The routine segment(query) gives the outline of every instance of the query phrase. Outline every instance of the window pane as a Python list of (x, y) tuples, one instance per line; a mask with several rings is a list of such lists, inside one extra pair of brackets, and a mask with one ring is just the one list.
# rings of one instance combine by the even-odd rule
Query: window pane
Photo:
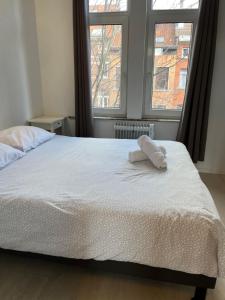
[(122, 39), (122, 25), (96, 25), (90, 26), (91, 46), (91, 58), (92, 80), (92, 94), (93, 106), (96, 108), (120, 108), (121, 72)]
[[(177, 23), (168, 23), (164, 24), (156, 24), (155, 29), (155, 44), (154, 65), (153, 82), (152, 105), (153, 110), (167, 109), (168, 110), (181, 110), (184, 101), (187, 73), (189, 62), (189, 58), (192, 34), (192, 23), (182, 23), (182, 26)], [(160, 36), (160, 41), (156, 38)], [(163, 43), (162, 41), (163, 36)]]
[(127, 9), (127, 0), (89, 0), (89, 11), (93, 13), (94, 12), (102, 13), (105, 12), (111, 12), (122, 11), (126, 11)]
[(161, 10), (178, 9), (198, 9), (199, 5), (199, 0), (161, 0), (152, 0), (152, 6), (154, 10)]

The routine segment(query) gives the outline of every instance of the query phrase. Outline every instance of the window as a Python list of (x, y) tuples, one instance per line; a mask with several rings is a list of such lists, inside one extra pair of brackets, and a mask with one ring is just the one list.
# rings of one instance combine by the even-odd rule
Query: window
[(103, 26), (102, 28), (92, 28), (92, 33), (91, 31), (92, 39), (100, 39), (102, 38), (104, 34), (103, 30), (104, 30)]
[(199, 0), (161, 0), (153, 0), (152, 6), (154, 10), (169, 10), (186, 9), (197, 9), (199, 6)]
[(97, 107), (104, 108), (102, 109), (108, 108), (109, 104), (109, 96), (104, 92), (102, 92), (102, 94), (101, 92), (99, 96), (98, 94), (97, 103)]
[[(183, 105), (185, 94), (187, 76), (187, 72), (189, 64), (190, 53), (190, 49), (192, 45), (192, 39), (194, 27), (196, 20), (196, 15), (191, 12), (193, 11), (185, 12), (181, 11), (175, 14), (166, 14), (162, 11), (156, 14), (150, 14), (149, 29), (148, 33), (149, 37), (148, 44), (147, 71), (145, 90), (146, 94), (145, 115), (178, 117)], [(163, 36), (164, 38), (163, 48), (159, 46), (158, 38)], [(163, 2), (166, 6), (169, 2), (163, 0)], [(193, 21), (186, 22), (187, 15), (188, 13), (188, 19)], [(152, 38), (154, 38), (154, 50), (152, 44)], [(168, 18), (169, 22), (163, 22), (163, 20), (167, 20)]]
[(164, 37), (162, 36), (156, 36), (156, 40), (155, 38), (156, 43), (163, 43), (164, 41)]
[(155, 90), (164, 91), (168, 90), (168, 86), (169, 72), (169, 68), (167, 67), (157, 67), (155, 71), (154, 76), (155, 81), (154, 88)]
[[(127, 1), (111, 0), (104, 0), (94, 1), (90, 0), (89, 4), (90, 12), (90, 25), (91, 55), (92, 59), (91, 63), (92, 93), (92, 101), (95, 114), (105, 114), (114, 115), (125, 114), (126, 100), (126, 77), (122, 75), (127, 68), (127, 36), (128, 32), (127, 28), (128, 20), (127, 14), (122, 12), (127, 9)], [(115, 15), (115, 11), (121, 11), (121, 15)], [(103, 14), (103, 12), (107, 12), (107, 14)]]
[(185, 89), (186, 85), (187, 75), (187, 69), (181, 69), (180, 71), (179, 84), (179, 88), (181, 89)]
[(177, 28), (178, 29), (183, 29), (185, 25), (185, 23), (178, 23), (176, 24)]
[(190, 42), (191, 38), (191, 35), (186, 35), (188, 34), (184, 35), (179, 35), (178, 38), (180, 42)]
[(109, 74), (110, 64), (109, 62), (105, 62), (103, 65), (103, 79), (108, 79), (109, 78)]
[(182, 51), (182, 58), (188, 58), (189, 56), (189, 48), (183, 48)]
[(119, 65), (117, 65), (115, 71), (115, 90), (118, 90), (116, 91), (120, 90), (120, 86), (121, 82), (120, 78), (121, 76), (121, 66)]
[(158, 56), (163, 54), (163, 48), (155, 48), (155, 56)]
[(91, 53), (92, 102), (95, 116), (122, 116), (136, 119), (144, 117), (164, 118), (179, 118), (185, 95), (188, 70), (192, 46), (193, 36), (199, 16), (199, 0), (144, 0), (140, 1), (134, 0), (89, 0), (89, 13)]
[[(180, 32), (176, 23), (161, 23), (155, 25), (155, 36), (164, 32), (165, 41), (166, 47), (164, 47), (162, 52), (159, 56), (159, 53), (155, 54), (154, 59), (153, 87), (150, 97), (149, 102), (152, 101), (151, 108), (153, 110), (158, 110), (159, 108), (164, 107), (164, 110), (179, 110), (184, 100), (185, 93), (186, 77), (184, 79), (184, 73), (183, 69), (187, 70), (188, 66), (189, 59), (189, 52), (186, 50), (190, 47), (183, 48), (183, 42), (180, 42), (179, 37)], [(186, 29), (185, 30), (190, 33), (190, 37), (192, 33), (192, 25), (192, 23), (185, 24)], [(185, 42), (185, 46), (190, 46), (190, 42)], [(155, 45), (157, 48), (157, 42), (155, 38)], [(181, 73), (182, 75), (182, 80), (181, 77)]]

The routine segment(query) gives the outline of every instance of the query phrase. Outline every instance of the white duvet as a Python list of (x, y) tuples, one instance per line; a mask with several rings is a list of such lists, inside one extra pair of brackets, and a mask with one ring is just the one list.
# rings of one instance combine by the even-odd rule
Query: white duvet
[(141, 162), (134, 164), (128, 163), (128, 152), (137, 149), (136, 141), (126, 140), (84, 139), (57, 136), (50, 141), (30, 152), (23, 158), (0, 172), (0, 248), (18, 250), (72, 258), (106, 260), (126, 261), (213, 277), (225, 276), (225, 229), (219, 217), (210, 194), (200, 178), (184, 146), (175, 142), (160, 142), (167, 150), (168, 171), (158, 171), (148, 162)]

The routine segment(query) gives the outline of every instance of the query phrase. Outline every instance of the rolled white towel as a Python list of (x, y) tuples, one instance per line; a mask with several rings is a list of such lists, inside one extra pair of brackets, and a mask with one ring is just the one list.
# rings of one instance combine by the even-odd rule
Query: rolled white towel
[(140, 150), (136, 150), (138, 151), (129, 152), (129, 161), (133, 163), (136, 162), (147, 160), (149, 159), (147, 155), (142, 151)]
[(165, 147), (160, 145), (158, 146), (161, 151), (164, 155), (166, 157), (167, 152)]
[(153, 164), (153, 165), (159, 169), (166, 168), (167, 168), (167, 164), (164, 153), (162, 152), (160, 147), (158, 147), (155, 143), (150, 137), (146, 136), (141, 136), (138, 140), (138, 144), (143, 152), (146, 154)]

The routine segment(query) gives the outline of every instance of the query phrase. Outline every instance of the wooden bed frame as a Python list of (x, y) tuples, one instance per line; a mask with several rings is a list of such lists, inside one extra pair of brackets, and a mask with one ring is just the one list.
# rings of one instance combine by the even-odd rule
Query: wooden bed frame
[(90, 269), (95, 270), (120, 274), (140, 277), (149, 279), (154, 280), (191, 286), (195, 287), (195, 294), (192, 300), (206, 300), (207, 289), (214, 289), (216, 285), (216, 278), (213, 278), (202, 275), (195, 275), (177, 271), (173, 271), (168, 269), (157, 268), (133, 263), (112, 261), (81, 260), (65, 258), (49, 256), (46, 255), (15, 251), (11, 250), (6, 250), (0, 249), (0, 253), (14, 254), (22, 256), (37, 257), (44, 259), (62, 262), (67, 263), (72, 263), (80, 267), (85, 267)]

